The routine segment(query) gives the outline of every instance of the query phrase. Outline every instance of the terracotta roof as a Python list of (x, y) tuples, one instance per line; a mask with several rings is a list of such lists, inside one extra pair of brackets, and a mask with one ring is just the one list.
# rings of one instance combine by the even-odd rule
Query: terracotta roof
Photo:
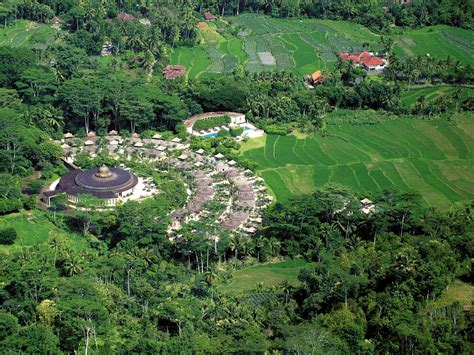
[(117, 19), (118, 19), (122, 21), (129, 21), (137, 19), (133, 15), (123, 12), (117, 15)]
[(314, 82), (318, 81), (322, 79), (322, 73), (319, 69), (318, 71), (314, 72), (311, 77)]
[(185, 76), (186, 74), (186, 69), (184, 66), (180, 65), (168, 65), (163, 69), (163, 74), (166, 79), (174, 79), (178, 77)]
[(380, 65), (384, 65), (385, 63), (381, 58), (374, 56), (372, 56), (372, 57), (364, 59), (362, 62), (365, 66), (370, 67), (376, 67)]
[(209, 20), (213, 20), (217, 19), (217, 17), (211, 13), (209, 12), (205, 12), (204, 14), (204, 18), (209, 21)]

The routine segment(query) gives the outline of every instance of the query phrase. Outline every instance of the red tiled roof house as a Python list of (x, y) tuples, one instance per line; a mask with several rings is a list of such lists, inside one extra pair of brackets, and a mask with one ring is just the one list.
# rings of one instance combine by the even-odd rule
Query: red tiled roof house
[(166, 79), (175, 79), (178, 77), (185, 76), (186, 74), (186, 69), (184, 66), (180, 65), (168, 65), (163, 69), (163, 74)]
[(370, 52), (366, 51), (360, 52), (340, 52), (339, 57), (344, 61), (352, 61), (355, 65), (359, 66), (363, 66), (366, 70), (371, 71), (380, 70), (384, 69), (386, 65), (386, 61), (374, 55)]
[(129, 21), (136, 20), (136, 17), (130, 14), (123, 12), (119, 14), (118, 13), (117, 18), (121, 21)]
[(216, 20), (217, 18), (216, 16), (209, 12), (205, 12), (204, 15), (205, 20), (209, 21)]

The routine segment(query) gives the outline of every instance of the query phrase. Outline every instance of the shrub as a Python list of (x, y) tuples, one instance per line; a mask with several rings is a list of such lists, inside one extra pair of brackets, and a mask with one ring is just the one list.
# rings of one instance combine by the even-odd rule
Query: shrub
[(236, 127), (234, 128), (230, 128), (230, 130), (229, 132), (231, 136), (236, 137), (242, 135), (243, 131), (244, 133), (244, 128), (242, 127)]
[(221, 137), (225, 137), (230, 135), (229, 131), (224, 129), (220, 129), (218, 133), (218, 136)]
[(210, 129), (216, 127), (226, 125), (231, 123), (231, 118), (228, 116), (220, 116), (218, 117), (214, 117), (206, 119), (202, 119), (195, 122), (193, 128), (193, 129), (197, 131)]
[(34, 194), (38, 194), (41, 190), (45, 183), (45, 181), (43, 180), (33, 180), (35, 181), (31, 181), (28, 185), (29, 190)]
[(4, 228), (0, 229), (0, 244), (5, 245), (9, 245), (13, 244), (17, 236), (17, 234), (16, 230), (12, 227), (6, 227), (8, 228)]
[(289, 125), (283, 124), (279, 124), (281, 125), (266, 125), (264, 128), (265, 132), (268, 134), (281, 135), (286, 135), (291, 132), (291, 128)]

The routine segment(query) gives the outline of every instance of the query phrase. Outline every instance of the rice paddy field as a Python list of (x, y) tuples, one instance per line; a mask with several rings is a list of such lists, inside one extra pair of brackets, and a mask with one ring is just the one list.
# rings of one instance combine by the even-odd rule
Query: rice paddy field
[(449, 56), (454, 59), (459, 61), (464, 64), (469, 64), (473, 65), (474, 61), (474, 32), (466, 29), (449, 27), (440, 25), (413, 30), (408, 31), (402, 36), (395, 37), (395, 52), (403, 57), (420, 56), (431, 56), (437, 58), (446, 58)]
[[(172, 53), (171, 63), (185, 65), (189, 70), (188, 77), (197, 78), (216, 77), (233, 71), (237, 69), (252, 72), (258, 72), (270, 70), (292, 70), (304, 76), (320, 69), (332, 70), (336, 61), (338, 51), (359, 50), (367, 43), (372, 51), (380, 49), (380, 37), (363, 26), (351, 22), (314, 19), (278, 19), (256, 14), (247, 14), (226, 18), (224, 28), (222, 25), (224, 21), (216, 23), (201, 23), (200, 28), (200, 45), (192, 48), (178, 48)], [(439, 58), (451, 57), (465, 64), (474, 64), (474, 35), (472, 31), (444, 26), (435, 26), (427, 28), (408, 31), (402, 35), (395, 36), (395, 51), (403, 58), (419, 55), (426, 56), (427, 54)], [(221, 32), (230, 25), (240, 28), (238, 36), (225, 32)], [(266, 60), (267, 56), (259, 53), (270, 53), (275, 60)]]
[(18, 20), (14, 25), (4, 28), (0, 28), (0, 46), (5, 46), (18, 47), (27, 46), (31, 48), (45, 48), (55, 41), (58, 30), (51, 26), (28, 21), (29, 20)]
[(228, 19), (232, 24), (237, 26), (241, 29), (238, 36), (221, 35), (217, 32), (219, 24), (200, 24), (200, 45), (192, 48), (179, 48), (174, 51), (171, 58), (171, 64), (181, 64), (190, 68), (188, 76), (192, 78), (213, 76), (229, 73), (238, 68), (252, 72), (290, 69), (295, 70), (301, 74), (308, 74), (320, 69), (332, 69), (336, 61), (336, 53), (341, 50), (356, 50), (362, 48), (362, 43), (369, 43), (374, 49), (378, 47), (378, 36), (362, 26), (350, 23), (325, 20), (318, 20), (276, 19), (261, 15), (253, 14), (244, 14)]
[(457, 91), (461, 99), (463, 99), (474, 96), (474, 88), (470, 87), (466, 87), (446, 85), (441, 86), (406, 89), (401, 95), (401, 104), (404, 106), (409, 107), (413, 106), (416, 102), (418, 97), (425, 96), (425, 100), (428, 102), (433, 101), (437, 98), (444, 95), (452, 94)]
[(369, 196), (373, 193), (393, 186), (402, 190), (413, 190), (419, 192), (427, 205), (447, 209), (455, 202), (474, 198), (474, 119), (470, 115), (455, 124), (446, 120), (422, 120), (397, 118), (372, 125), (352, 125), (346, 124), (328, 127), (328, 136), (313, 135), (305, 137), (267, 135), (261, 143), (243, 151), (244, 156), (258, 163), (258, 174), (262, 176), (277, 199), (281, 201), (295, 195), (309, 193), (329, 183), (334, 183), (346, 186), (356, 192)]

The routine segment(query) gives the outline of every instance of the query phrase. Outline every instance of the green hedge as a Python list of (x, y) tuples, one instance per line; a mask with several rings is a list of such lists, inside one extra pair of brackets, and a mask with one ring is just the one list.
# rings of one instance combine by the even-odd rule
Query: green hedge
[(243, 131), (244, 133), (244, 128), (242, 127), (237, 127), (235, 128), (230, 128), (230, 130), (229, 132), (232, 137), (236, 137), (242, 135)]
[(6, 227), (8, 228), (4, 228), (0, 229), (0, 244), (5, 245), (9, 245), (13, 244), (17, 236), (17, 234), (16, 230), (12, 227)]
[(228, 116), (220, 116), (218, 117), (214, 117), (206, 119), (201, 119), (195, 122), (193, 128), (194, 131), (207, 130), (216, 127), (230, 124), (232, 119)]

